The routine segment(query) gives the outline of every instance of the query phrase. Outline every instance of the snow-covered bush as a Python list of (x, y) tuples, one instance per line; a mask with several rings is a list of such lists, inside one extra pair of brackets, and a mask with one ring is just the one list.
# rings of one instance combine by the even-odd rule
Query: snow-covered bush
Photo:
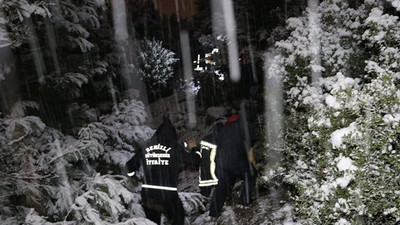
[(28, 224), (57, 224), (61, 221), (65, 224), (153, 224), (144, 218), (144, 213), (139, 205), (140, 195), (127, 189), (128, 178), (123, 176), (121, 170), (107, 170), (101, 174), (97, 171), (99, 164), (110, 164), (119, 169), (131, 155), (135, 148), (135, 144), (148, 139), (154, 131), (145, 125), (147, 117), (142, 103), (135, 100), (119, 103), (119, 110), (112, 114), (103, 116), (101, 121), (90, 123), (80, 129), (76, 137), (68, 136), (57, 130), (46, 126), (39, 117), (26, 115), (29, 108), (37, 109), (38, 105), (33, 102), (19, 102), (11, 109), (11, 113), (4, 118), (0, 118), (0, 139), (1, 179), (0, 224), (14, 224), (23, 221)]
[(140, 57), (140, 69), (142, 78), (146, 84), (151, 90), (155, 91), (161, 87), (165, 87), (169, 79), (173, 77), (174, 66), (178, 59), (174, 57), (175, 53), (167, 49), (162, 46), (162, 41), (158, 41), (154, 37), (153, 40), (145, 40), (141, 42)]
[(0, 14), (0, 26), (2, 31), (1, 38), (2, 42), (2, 46), (20, 47), (20, 46), (29, 40), (28, 24), (21, 23), (26, 19), (34, 16), (47, 17), (51, 16), (48, 5), (42, 0), (29, 1), (25, 0), (10, 0), (8, 1), (0, 1), (0, 8), (3, 10)]
[[(295, 211), (301, 217), (304, 224), (394, 224), (400, 222), (400, 195), (399, 191), (400, 171), (399, 137), (400, 125), (400, 68), (400, 25), (398, 17), (387, 14), (380, 1), (369, 0), (356, 9), (349, 8), (345, 1), (329, 0), (322, 2), (313, 13), (309, 8), (304, 17), (288, 19), (288, 27), (291, 32), (289, 38), (276, 44), (277, 50), (284, 59), (283, 67), (284, 71), (285, 105), (286, 118), (284, 176), (285, 181), (295, 186), (297, 191), (292, 196), (295, 202)], [(315, 73), (320, 74), (319, 80), (312, 77)]]
[(106, 153), (104, 155), (103, 159), (108, 163), (119, 165), (124, 165), (128, 157), (129, 159), (137, 146), (137, 145), (149, 139), (153, 135), (155, 131), (147, 125), (147, 115), (144, 104), (142, 102), (135, 100), (124, 100), (123, 102), (119, 103), (118, 108), (111, 114), (100, 117), (101, 123), (97, 123), (98, 127), (105, 132), (108, 138), (104, 143)]

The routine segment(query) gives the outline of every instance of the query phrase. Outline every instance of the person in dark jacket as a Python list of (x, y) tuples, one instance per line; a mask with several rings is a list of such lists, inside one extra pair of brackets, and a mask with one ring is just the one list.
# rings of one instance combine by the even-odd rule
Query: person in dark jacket
[(235, 183), (239, 180), (244, 180), (241, 196), (241, 204), (246, 205), (250, 204), (251, 194), (256, 182), (256, 172), (252, 155), (251, 148), (255, 141), (252, 134), (252, 129), (249, 123), (248, 113), (243, 113), (249, 110), (242, 107), (241, 113), (234, 113), (229, 116), (225, 124), (217, 123), (212, 130), (211, 134), (207, 135), (200, 143), (201, 148), (202, 160), (200, 170), (200, 181), (199, 185), (202, 190), (202, 194), (208, 195), (211, 187), (216, 187), (211, 197), (210, 216), (216, 217), (220, 214), (227, 197)]
[(203, 138), (200, 142), (200, 149), (196, 152), (200, 155), (201, 159), (199, 173), (199, 186), (201, 194), (207, 197), (209, 197), (211, 193), (213, 188), (218, 184), (218, 179), (216, 175), (216, 159), (217, 151), (216, 138), (219, 131), (223, 125), (220, 121), (212, 127), (208, 135)]
[(183, 225), (185, 212), (177, 191), (177, 182), (179, 169), (178, 166), (183, 154), (192, 154), (186, 152), (183, 145), (178, 140), (177, 132), (169, 119), (165, 117), (164, 121), (144, 147), (137, 150), (136, 154), (125, 164), (128, 172), (128, 176), (134, 176), (135, 173), (142, 164), (144, 173), (144, 177), (141, 194), (142, 198), (142, 204), (147, 218), (158, 224), (161, 222), (161, 213), (165, 213), (169, 219), (171, 219), (173, 225)]

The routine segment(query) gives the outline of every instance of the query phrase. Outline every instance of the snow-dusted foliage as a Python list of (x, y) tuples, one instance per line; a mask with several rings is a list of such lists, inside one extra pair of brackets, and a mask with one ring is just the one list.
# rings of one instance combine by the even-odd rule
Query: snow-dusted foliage
[[(386, 13), (381, 1), (369, 0), (356, 9), (348, 7), (345, 1), (333, 0), (325, 0), (316, 8), (317, 22), (321, 25), (316, 29), (310, 29), (309, 11), (305, 12), (304, 17), (288, 19), (288, 27), (291, 32), (289, 39), (276, 43), (278, 54), (284, 58), (283, 67), (286, 110), (285, 157), (283, 174), (285, 181), (294, 185), (298, 192), (292, 196), (295, 202), (295, 212), (302, 218), (303, 224), (394, 224), (400, 222), (400, 195), (399, 190), (400, 172), (400, 146), (399, 142), (400, 120), (400, 25), (398, 17)], [(319, 65), (313, 59), (314, 35), (319, 40), (321, 61)], [(321, 72), (322, 77), (317, 81), (311, 82), (311, 72)]]
[[(102, 0), (91, 0), (78, 2), (69, 0), (61, 0), (52, 2), (40, 0), (30, 1), (25, 0), (21, 1), (9, 0), (11, 1), (0, 1), (0, 30), (3, 31), (0, 38), (0, 45), (5, 46), (10, 46), (14, 48), (25, 48), (24, 44), (28, 44), (30, 51), (24, 55), (24, 59), (29, 56), (34, 63), (39, 83), (43, 84), (46, 82), (49, 89), (53, 89), (63, 93), (70, 98), (74, 98), (80, 96), (81, 92), (80, 87), (88, 82), (88, 78), (94, 74), (99, 72), (98, 68), (93, 68), (93, 65), (99, 64), (99, 61), (90, 63), (85, 60), (75, 59), (79, 62), (80, 66), (71, 65), (72, 60), (59, 60), (57, 54), (64, 51), (73, 51), (86, 53), (93, 49), (96, 43), (92, 40), (94, 31), (100, 28), (100, 17), (98, 13), (105, 8), (105, 2)], [(44, 48), (43, 43), (46, 43), (46, 51)], [(94, 70), (87, 71), (87, 67)], [(54, 64), (49, 66), (49, 61)], [(31, 74), (27, 74), (24, 76), (31, 76)]]
[(192, 96), (196, 96), (201, 88), (199, 82), (197, 82), (193, 79), (189, 80), (191, 81), (181, 80), (180, 81), (180, 90), (185, 91), (188, 95)]
[(69, 0), (62, 0), (59, 4), (55, 4), (53, 7), (54, 15), (53, 19), (55, 23), (61, 24), (68, 33), (65, 38), (71, 47), (78, 49), (83, 52), (87, 52), (95, 46), (88, 38), (90, 37), (90, 29), (98, 29), (100, 26), (99, 17), (98, 19), (97, 9), (105, 7), (105, 2), (101, 0), (93, 0), (85, 1), (81, 3), (77, 3), (73, 1)]
[(206, 204), (208, 200), (208, 199), (199, 193), (181, 192), (180, 191), (179, 196), (183, 204), (184, 209), (186, 215), (195, 216), (193, 215), (198, 215), (203, 212), (206, 211)]
[(0, 1), (0, 7), (3, 11), (4, 15), (1, 16), (0, 25), (4, 30), (4, 26), (8, 32), (9, 36), (7, 39), (12, 47), (18, 47), (31, 38), (30, 35), (29, 29), (24, 21), (33, 16), (50, 17), (54, 23), (63, 26), (65, 30), (70, 33), (64, 37), (71, 45), (71, 46), (79, 49), (83, 52), (86, 52), (91, 49), (94, 45), (87, 39), (90, 35), (88, 29), (100, 27), (96, 10), (96, 9), (104, 7), (105, 2), (101, 0), (93, 0), (85, 1), (82, 5), (81, 3), (77, 4), (70, 0), (62, 0), (52, 3), (41, 0), (29, 1), (23, 0)]
[(83, 189), (85, 191), (75, 198), (75, 201), (71, 208), (73, 214), (81, 221), (85, 221), (85, 224), (103, 224), (105, 219), (109, 222), (118, 222), (120, 217), (126, 210), (123, 204), (127, 204), (136, 198), (138, 202), (138, 196), (127, 190), (122, 184), (122, 182), (126, 182), (127, 177), (121, 176), (116, 176), (95, 174), (94, 176), (87, 178), (86, 185)]
[[(122, 175), (120, 168), (130, 156), (135, 149), (136, 144), (149, 138), (154, 131), (145, 125), (147, 117), (142, 103), (135, 100), (120, 102), (119, 107), (113, 114), (102, 116), (101, 121), (90, 123), (80, 129), (76, 137), (68, 136), (55, 129), (46, 126), (39, 117), (27, 115), (27, 109), (37, 109), (38, 105), (33, 102), (19, 102), (10, 110), (10, 114), (0, 119), (0, 138), (1, 156), (0, 175), (1, 179), (0, 224), (14, 224), (24, 222), (28, 224), (147, 224), (154, 224), (144, 218), (144, 213), (139, 205), (140, 197), (138, 193), (132, 192), (127, 188), (128, 178)], [(114, 165), (114, 170), (109, 170), (102, 174), (96, 171), (100, 165), (103, 169), (105, 165)]]
[(125, 100), (120, 103), (118, 109), (114, 109), (113, 113), (100, 118), (102, 123), (101, 128), (107, 135), (109, 137), (104, 143), (106, 151), (103, 158), (108, 163), (120, 165), (124, 165), (126, 161), (134, 151), (136, 143), (141, 143), (149, 139), (153, 135), (155, 131), (146, 125), (147, 119), (147, 115), (144, 104), (142, 102), (135, 100)]
[(167, 49), (162, 46), (162, 41), (159, 41), (153, 38), (153, 40), (145, 40), (141, 42), (140, 57), (140, 67), (141, 75), (143, 79), (149, 88), (152, 89), (166, 86), (168, 81), (173, 75), (174, 66), (178, 59), (174, 57), (175, 53)]
[(2, 12), (0, 14), (0, 30), (2, 31), (0, 35), (1, 37), (1, 45), (4, 46), (18, 47), (20, 46), (29, 39), (29, 34), (27, 25), (23, 23), (24, 20), (33, 16), (47, 17), (51, 16), (48, 5), (45, 1), (41, 0), (30, 1), (24, 0), (4, 0), (0, 2), (0, 8)]
[(398, 11), (400, 11), (400, 0), (388, 0), (388, 2), (390, 2), (393, 7)]

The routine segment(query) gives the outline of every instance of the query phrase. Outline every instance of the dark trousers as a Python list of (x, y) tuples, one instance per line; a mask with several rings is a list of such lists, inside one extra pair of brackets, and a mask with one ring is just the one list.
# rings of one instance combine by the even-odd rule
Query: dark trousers
[(250, 205), (251, 195), (252, 191), (255, 186), (256, 178), (256, 174), (254, 168), (254, 166), (252, 171), (246, 169), (245, 172), (239, 173), (237, 171), (229, 170), (222, 170), (216, 173), (219, 180), (217, 185), (211, 198), (210, 213), (209, 215), (213, 217), (218, 217), (220, 214), (227, 197), (236, 181), (241, 178), (244, 181), (241, 193), (241, 204), (246, 205)]
[(174, 191), (160, 190), (144, 188), (142, 190), (142, 203), (146, 217), (152, 221), (157, 224), (161, 224), (161, 213), (163, 213), (172, 221), (172, 225), (184, 225), (185, 212), (181, 201), (179, 197), (178, 192)]
[(210, 186), (200, 187), (200, 192), (203, 196), (208, 197), (210, 197), (210, 195), (214, 187), (215, 189), (216, 185), (214, 185)]

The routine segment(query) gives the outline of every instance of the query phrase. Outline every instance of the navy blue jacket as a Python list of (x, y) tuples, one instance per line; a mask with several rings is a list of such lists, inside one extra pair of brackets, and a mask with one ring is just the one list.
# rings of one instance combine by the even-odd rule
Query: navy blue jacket
[(179, 168), (183, 161), (189, 157), (199, 157), (193, 152), (186, 152), (183, 145), (179, 142), (177, 133), (173, 125), (167, 117), (149, 141), (145, 142), (147, 143), (135, 152), (137, 153), (127, 162), (126, 167), (129, 175), (133, 175), (135, 170), (136, 172), (141, 165), (143, 165), (144, 172), (144, 178), (142, 187), (145, 188), (176, 191)]
[[(248, 170), (251, 166), (249, 163), (249, 147), (254, 144), (254, 140), (252, 130), (248, 129), (249, 134), (246, 134), (243, 122), (239, 115), (234, 115), (228, 119), (228, 120), (225, 124), (219, 123), (215, 124), (210, 134), (204, 137), (200, 143), (200, 146), (202, 159), (200, 167), (199, 181), (199, 186), (202, 187), (213, 186), (218, 184), (218, 176), (225, 171), (230, 171), (231, 173), (240, 174)], [(248, 146), (245, 143), (246, 135), (249, 141)]]

